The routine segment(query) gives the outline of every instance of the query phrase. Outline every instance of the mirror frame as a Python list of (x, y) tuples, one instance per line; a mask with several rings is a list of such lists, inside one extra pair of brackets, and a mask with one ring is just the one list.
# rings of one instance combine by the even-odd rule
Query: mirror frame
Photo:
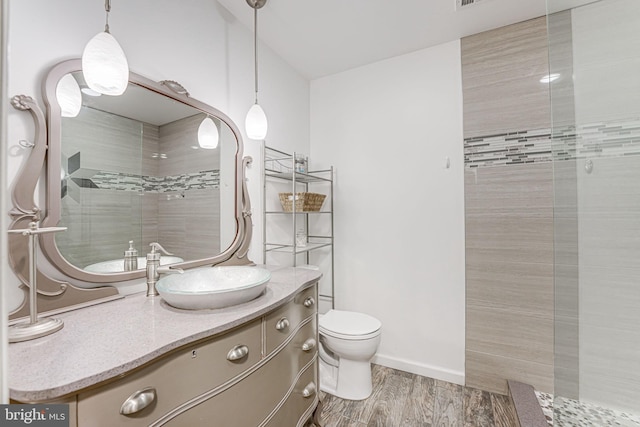
[[(16, 109), (30, 112), (35, 122), (35, 139), (29, 157), (16, 178), (12, 194), (13, 208), (10, 213), (14, 219), (9, 229), (27, 228), (29, 222), (40, 220), (40, 227), (56, 227), (61, 217), (61, 110), (56, 99), (56, 88), (60, 79), (67, 74), (82, 70), (81, 59), (72, 59), (58, 63), (47, 73), (42, 86), (43, 95), (46, 106), (46, 119), (37, 104), (30, 96), (20, 95), (12, 97), (12, 104)], [(252, 234), (251, 206), (245, 179), (245, 170), (252, 162), (251, 157), (243, 157), (243, 145), (241, 133), (233, 121), (219, 110), (193, 98), (174, 81), (156, 82), (130, 71), (129, 82), (192, 107), (201, 112), (218, 118), (230, 128), (236, 139), (234, 204), (235, 212), (236, 233), (231, 245), (222, 252), (211, 257), (171, 264), (184, 269), (210, 265), (255, 265), (247, 256)], [(68, 277), (101, 286), (143, 278), (147, 275), (144, 269), (113, 273), (95, 273), (86, 271), (71, 264), (62, 255), (56, 246), (54, 233), (39, 234), (39, 242), (42, 252), (58, 272)], [(10, 233), (9, 252), (10, 265), (24, 286), (29, 287), (28, 257), (26, 238)], [(97, 291), (105, 288), (77, 288), (67, 282), (52, 278), (39, 267), (37, 274), (38, 298), (53, 298), (58, 300), (71, 289), (79, 291)], [(44, 166), (46, 170), (46, 217), (40, 218), (41, 211), (34, 199), (34, 193)], [(65, 305), (55, 301), (52, 305), (45, 302), (45, 310), (54, 310)], [(9, 316), (14, 319), (18, 311), (28, 310), (28, 301), (21, 307)], [(111, 292), (100, 297), (113, 298), (115, 293)]]

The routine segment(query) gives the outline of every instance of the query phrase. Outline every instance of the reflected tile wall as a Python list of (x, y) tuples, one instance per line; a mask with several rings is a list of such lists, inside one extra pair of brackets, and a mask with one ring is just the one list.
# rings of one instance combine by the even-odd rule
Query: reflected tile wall
[(79, 188), (79, 201), (67, 197), (62, 199), (62, 219), (59, 226), (68, 227), (67, 231), (56, 235), (56, 243), (63, 256), (74, 265), (82, 267), (101, 261), (122, 258), (130, 240), (134, 240), (137, 249), (141, 250), (142, 198), (139, 193), (114, 190), (98, 190), (90, 188)]
[[(126, 118), (83, 107), (78, 117), (71, 119), (63, 119), (62, 127), (63, 147), (63, 168), (67, 174), (66, 183), (67, 193), (62, 199), (62, 220), (60, 225), (68, 227), (67, 231), (56, 236), (56, 243), (63, 256), (76, 266), (81, 267), (97, 262), (121, 258), (128, 247), (128, 241), (133, 240), (137, 248), (141, 251), (142, 237), (141, 229), (142, 215), (141, 179), (143, 164), (142, 156), (145, 145), (158, 144), (152, 131), (143, 138), (143, 124)], [(112, 184), (100, 190), (93, 180), (102, 171), (109, 171), (117, 177), (112, 180)], [(65, 161), (71, 158), (75, 159), (73, 167), (69, 168)]]
[(169, 251), (185, 259), (200, 259), (214, 256), (221, 252), (220, 243), (220, 178), (219, 174), (220, 154), (219, 148), (209, 150), (198, 148), (197, 131), (199, 125), (206, 116), (200, 114), (164, 125), (159, 128), (159, 151), (167, 157), (159, 159), (158, 176), (161, 180), (153, 185), (161, 193), (158, 197), (158, 241)]
[(70, 262), (79, 267), (106, 260), (121, 258), (128, 247), (128, 241), (132, 239), (141, 256), (147, 253), (149, 242), (158, 241), (170, 251), (186, 259), (198, 259), (210, 257), (220, 252), (219, 175), (219, 150), (194, 150), (192, 138), (197, 143), (197, 126), (202, 119), (199, 115), (158, 127), (83, 107), (81, 116), (63, 123), (64, 138), (63, 163), (67, 164), (66, 193), (62, 200), (63, 218), (61, 225), (70, 229), (55, 238), (61, 252)]

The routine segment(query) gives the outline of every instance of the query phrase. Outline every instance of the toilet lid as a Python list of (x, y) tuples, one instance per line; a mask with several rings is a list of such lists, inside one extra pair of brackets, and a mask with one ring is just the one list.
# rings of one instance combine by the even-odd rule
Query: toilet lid
[(377, 319), (371, 316), (362, 313), (336, 310), (330, 310), (319, 318), (319, 327), (320, 331), (330, 335), (352, 336), (355, 338), (373, 334), (380, 330), (382, 323)]

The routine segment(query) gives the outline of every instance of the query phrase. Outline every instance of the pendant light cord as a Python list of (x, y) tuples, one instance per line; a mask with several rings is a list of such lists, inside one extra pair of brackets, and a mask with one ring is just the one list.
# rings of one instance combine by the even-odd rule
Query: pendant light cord
[(110, 33), (109, 28), (109, 13), (111, 9), (111, 1), (109, 0), (105, 0), (106, 21), (105, 24), (105, 31), (106, 33)]
[(258, 104), (258, 65), (257, 44), (257, 36), (258, 26), (257, 28), (258, 18), (257, 20), (258, 9), (257, 4), (254, 8), (254, 65), (255, 87), (255, 104)]

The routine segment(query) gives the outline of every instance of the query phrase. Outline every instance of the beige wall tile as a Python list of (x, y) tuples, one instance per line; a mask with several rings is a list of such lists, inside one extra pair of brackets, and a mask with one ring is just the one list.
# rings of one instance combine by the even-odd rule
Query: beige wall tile
[[(553, 163), (548, 161), (528, 164), (472, 168), (465, 171), (465, 216), (467, 305), (466, 314), (466, 385), (506, 394), (506, 379), (513, 379), (534, 385), (538, 390), (553, 391), (553, 314), (554, 212)], [(464, 111), (464, 138), (479, 137), (508, 132), (551, 128), (549, 86), (539, 82), (540, 78), (549, 73), (546, 21), (543, 17), (462, 39), (462, 52)], [(567, 245), (566, 258), (576, 257), (575, 246)], [(574, 234), (557, 236), (559, 240), (575, 238), (575, 223)]]
[(526, 360), (538, 363), (552, 365), (553, 361), (553, 329), (553, 314), (551, 310), (547, 310), (546, 316), (526, 314), (515, 310), (501, 309), (483, 306), (477, 306), (468, 300), (466, 315), (466, 350), (496, 355), (507, 358)]
[(532, 385), (537, 390), (547, 392), (553, 392), (553, 366), (545, 364), (488, 354), (466, 350), (466, 386), (473, 387), (496, 393), (507, 394), (508, 390), (506, 380), (511, 379)]
[(465, 210), (467, 214), (480, 213), (520, 212), (527, 213), (532, 209), (553, 208), (553, 166), (551, 162), (520, 165), (488, 167), (469, 169), (465, 170)]
[(549, 316), (553, 315), (554, 294), (553, 290), (554, 268), (552, 263), (509, 263), (498, 260), (490, 260), (480, 263), (467, 261), (466, 268), (467, 275), (466, 288), (467, 304), (492, 308), (516, 310), (520, 313)]
[(531, 212), (527, 214), (516, 213), (500, 215), (489, 214), (483, 215), (466, 215), (466, 258), (468, 263), (479, 263), (500, 260), (510, 263), (538, 263), (549, 264), (553, 262), (553, 220), (550, 208), (537, 212)]
[(463, 38), (461, 42), (464, 110), (464, 138), (518, 130), (550, 128), (550, 117), (548, 85), (540, 83), (539, 79), (548, 73), (548, 57), (546, 19), (542, 17), (536, 19)]

